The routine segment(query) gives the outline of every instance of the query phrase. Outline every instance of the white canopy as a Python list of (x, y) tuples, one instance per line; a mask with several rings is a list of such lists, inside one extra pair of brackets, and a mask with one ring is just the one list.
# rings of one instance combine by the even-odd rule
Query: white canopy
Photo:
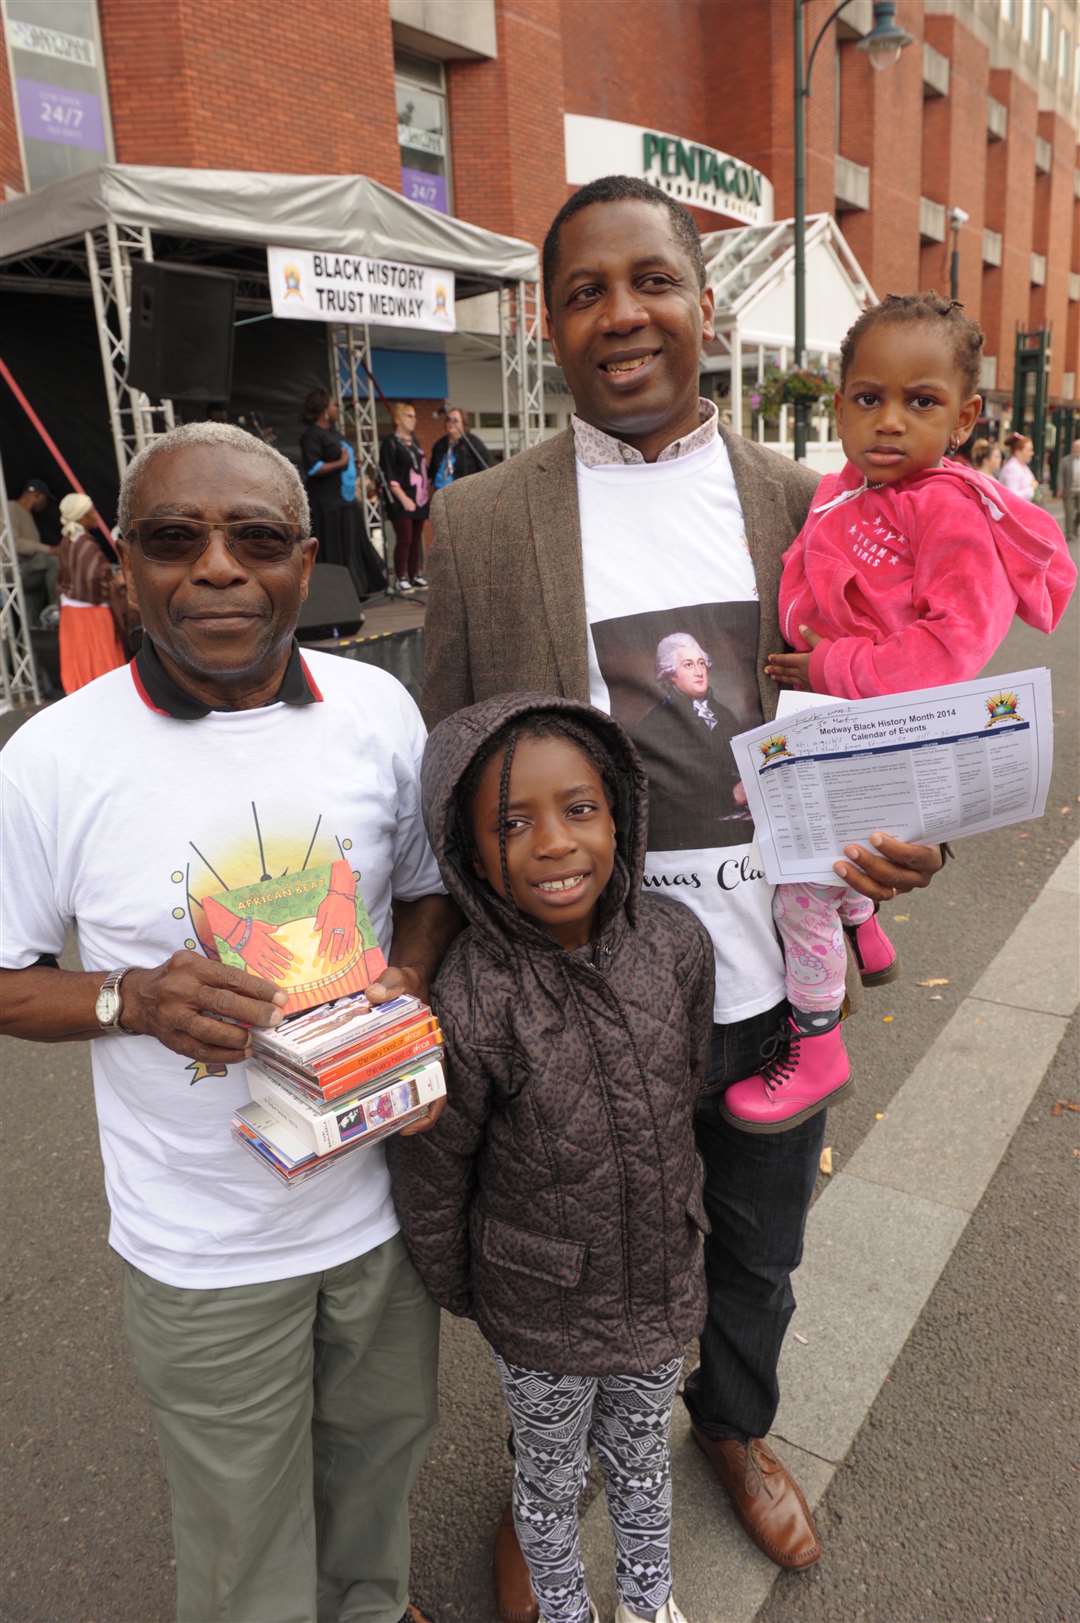
[[(738, 328), (742, 338), (793, 347), (794, 305), (794, 221), (789, 219), (770, 224), (716, 232), (702, 238), (709, 286), (714, 290), (717, 329)], [(838, 353), (844, 334), (876, 295), (834, 218), (827, 214), (809, 216), (806, 223), (806, 300), (807, 348), (826, 356)]]
[[(790, 219), (767, 225), (738, 228), (709, 234), (703, 240), (708, 285), (714, 293), (716, 338), (706, 347), (702, 370), (727, 374), (731, 426), (787, 454), (793, 454), (794, 412), (782, 405), (778, 420), (767, 420), (755, 404), (755, 394), (771, 367), (786, 372), (794, 363), (794, 221)], [(845, 334), (876, 295), (835, 220), (825, 213), (806, 220), (806, 350), (810, 368), (826, 372), (834, 367)], [(812, 412), (808, 461), (822, 472), (843, 464), (843, 452), (823, 401)]]
[(277, 245), (346, 252), (444, 268), (461, 275), (497, 282), (538, 279), (539, 257), (535, 246), (429, 209), (364, 176), (284, 174), (242, 171), (193, 170), (156, 166), (109, 165), (59, 182), (0, 206), (0, 264), (25, 257), (113, 222), (178, 237), (217, 240), (251, 246)]

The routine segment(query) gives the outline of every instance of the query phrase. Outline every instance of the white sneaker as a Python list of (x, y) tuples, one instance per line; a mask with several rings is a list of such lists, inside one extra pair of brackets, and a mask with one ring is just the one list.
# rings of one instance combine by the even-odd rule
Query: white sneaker
[(397, 581), (396, 588), (397, 592), (401, 594), (411, 594), (415, 589), (411, 581), (407, 579), (402, 579)]
[[(655, 1623), (688, 1623), (687, 1619), (671, 1597), (668, 1601), (656, 1615)], [(638, 1614), (630, 1610), (624, 1603), (619, 1603), (615, 1617), (615, 1623), (646, 1623)]]

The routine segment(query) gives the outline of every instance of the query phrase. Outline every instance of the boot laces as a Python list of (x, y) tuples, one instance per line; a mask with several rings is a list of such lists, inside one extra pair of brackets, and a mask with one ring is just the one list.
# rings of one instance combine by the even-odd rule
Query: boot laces
[(745, 1483), (747, 1491), (753, 1494), (759, 1491), (764, 1491), (769, 1498), (774, 1498), (774, 1490), (767, 1480), (763, 1471), (761, 1461), (758, 1456), (756, 1440), (752, 1439), (747, 1443)]
[(801, 1033), (792, 1026), (788, 1026), (763, 1042), (760, 1051), (764, 1063), (761, 1074), (767, 1092), (770, 1096), (793, 1077), (798, 1064)]

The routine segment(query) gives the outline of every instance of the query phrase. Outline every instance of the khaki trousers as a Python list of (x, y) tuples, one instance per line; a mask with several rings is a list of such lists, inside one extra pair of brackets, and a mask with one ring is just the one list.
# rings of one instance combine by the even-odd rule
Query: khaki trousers
[(408, 1496), (426, 1452), (436, 1419), (438, 1314), (397, 1236), (358, 1259), (318, 1274), (265, 1284), (208, 1290), (174, 1289), (124, 1263), (124, 1317), (139, 1380), (151, 1404), (171, 1497), (180, 1623), (400, 1623), (407, 1605), (410, 1556)]

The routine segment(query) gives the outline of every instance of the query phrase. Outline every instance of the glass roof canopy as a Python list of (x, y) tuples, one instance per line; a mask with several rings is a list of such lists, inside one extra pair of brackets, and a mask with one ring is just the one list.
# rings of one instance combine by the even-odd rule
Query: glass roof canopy
[[(702, 239), (708, 285), (714, 294), (715, 339), (706, 345), (701, 370), (717, 375), (717, 398), (726, 402), (732, 426), (788, 450), (789, 409), (782, 407), (779, 421), (765, 420), (754, 403), (768, 368), (785, 371), (794, 365), (794, 219), (763, 225), (739, 227), (712, 233)], [(837, 356), (845, 333), (876, 295), (833, 216), (818, 213), (806, 218), (806, 347), (809, 366), (827, 371)], [(818, 407), (815, 420), (821, 455), (833, 443), (825, 407)]]
[(794, 251), (794, 220), (787, 220), (771, 224), (751, 226), (713, 233), (705, 237), (702, 244), (706, 259), (709, 285), (713, 288), (717, 315), (728, 311), (741, 296), (788, 251)]

